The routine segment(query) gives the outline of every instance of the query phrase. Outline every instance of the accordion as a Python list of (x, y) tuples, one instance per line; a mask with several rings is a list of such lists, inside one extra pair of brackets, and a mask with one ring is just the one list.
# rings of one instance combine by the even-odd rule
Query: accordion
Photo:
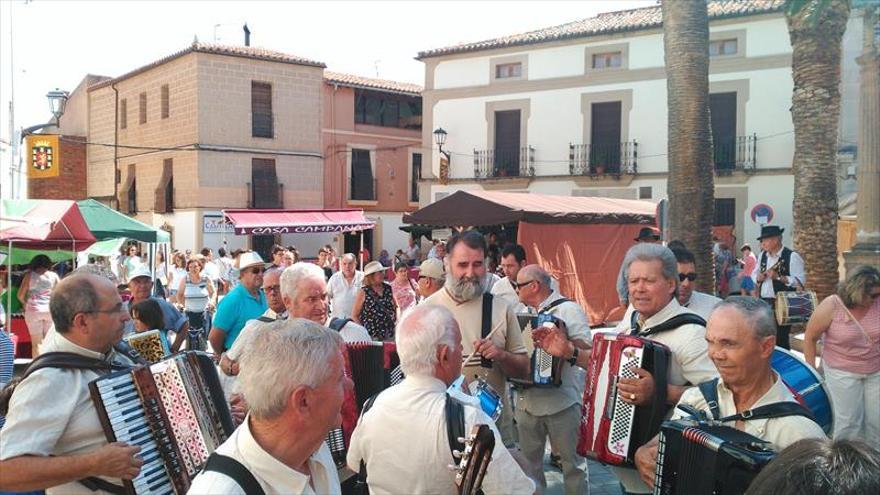
[[(509, 378), (510, 382), (522, 388), (537, 387), (547, 388), (560, 386), (562, 381), (562, 367), (564, 363), (563, 359), (553, 356), (539, 348), (533, 348), (530, 359), (529, 375), (527, 379)], [(524, 330), (528, 328), (538, 328), (545, 322), (553, 322), (557, 319), (548, 313), (541, 313), (537, 314), (517, 314), (521, 326)], [(528, 348), (533, 344), (531, 338), (523, 338)]]
[(743, 493), (761, 469), (775, 457), (776, 453), (768, 448), (768, 443), (745, 432), (726, 426), (688, 420), (665, 421), (660, 429), (658, 457), (655, 474), (654, 495), (691, 494), (695, 495), (708, 494), (731, 495)]
[(400, 367), (400, 363), (395, 344), (391, 342), (358, 342), (346, 344), (346, 350), (343, 354), (344, 360), (344, 372), (354, 383), (353, 391), (347, 391), (342, 404), (342, 427), (329, 431), (326, 441), (337, 467), (345, 466), (349, 441), (365, 402), (383, 390), (402, 381), (404, 377)]
[(185, 494), (192, 480), (204, 465), (208, 457), (234, 431), (234, 424), (219, 381), (213, 360), (205, 353), (183, 352), (148, 366), (141, 366), (100, 377), (89, 384), (90, 393), (106, 436), (109, 442), (119, 441), (142, 447), (139, 456), (145, 461), (140, 472), (133, 480), (123, 482), (128, 494), (164, 493)]
[(170, 352), (167, 345), (163, 339), (159, 330), (150, 330), (150, 331), (139, 333), (135, 333), (125, 337), (125, 341), (147, 361), (154, 363), (168, 356)]
[[(633, 465), (635, 451), (657, 434), (667, 412), (665, 380), (667, 376), (670, 351), (663, 344), (641, 337), (611, 333), (599, 333), (594, 336), (586, 383), (577, 450), (579, 455), (592, 457), (604, 463), (615, 465)], [(622, 378), (638, 378), (632, 370), (637, 367), (644, 369), (654, 375), (657, 386), (651, 404), (638, 407), (618, 399), (618, 381)]]

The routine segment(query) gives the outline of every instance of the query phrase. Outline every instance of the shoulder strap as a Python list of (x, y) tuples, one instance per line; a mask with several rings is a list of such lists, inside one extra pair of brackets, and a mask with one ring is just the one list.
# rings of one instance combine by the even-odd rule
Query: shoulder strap
[(22, 380), (40, 369), (53, 367), (54, 368), (78, 369), (101, 370), (109, 371), (115, 367), (106, 361), (88, 357), (73, 353), (67, 352), (51, 352), (40, 355), (32, 361), (22, 376)]
[(350, 318), (337, 318), (333, 317), (329, 324), (329, 328), (339, 333), (350, 321), (354, 321)]
[[(481, 332), (481, 338), (484, 339), (490, 334), (492, 323), (492, 310), (493, 296), (491, 293), (485, 292), (482, 297), (482, 309)], [(492, 368), (492, 361), (481, 356), (481, 367), (488, 368)]]
[(556, 300), (552, 302), (543, 308), (538, 311), (539, 313), (546, 312), (552, 309), (557, 306), (566, 302), (572, 302), (571, 300), (563, 297), (561, 298)]
[(723, 422), (756, 419), (766, 419), (790, 416), (803, 416), (815, 422), (817, 421), (811, 412), (803, 406), (795, 402), (779, 402), (762, 406), (722, 418), (719, 421)]
[(465, 437), (464, 409), (462, 404), (450, 397), (447, 392), (445, 403), (446, 428), (448, 441), (450, 449), (450, 454), (453, 460), (453, 464), (457, 464), (458, 460), (453, 454), (454, 451), (464, 452), (465, 445), (458, 439)]
[(694, 324), (706, 327), (706, 321), (698, 315), (691, 313), (684, 313), (675, 316), (664, 322), (648, 329), (640, 333), (639, 336), (646, 336), (655, 334), (669, 330), (675, 329), (687, 324)]
[(266, 323), (271, 323), (277, 321), (277, 319), (276, 318), (272, 318), (264, 315), (262, 315), (257, 318), (258, 321)]
[(238, 484), (246, 494), (265, 495), (265, 493), (258, 481), (248, 469), (238, 461), (233, 458), (215, 452), (210, 455), (202, 472), (214, 471), (226, 475)]
[(717, 386), (719, 379), (714, 377), (714, 379), (700, 383), (698, 387), (706, 402), (710, 410), (713, 419), (717, 419), (721, 417), (720, 408), (718, 402)]

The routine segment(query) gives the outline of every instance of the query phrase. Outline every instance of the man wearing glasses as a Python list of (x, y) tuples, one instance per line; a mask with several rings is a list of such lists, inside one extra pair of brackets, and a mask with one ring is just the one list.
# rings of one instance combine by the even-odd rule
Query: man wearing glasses
[(266, 264), (256, 252), (243, 252), (238, 259), (238, 264), (240, 282), (230, 293), (225, 296), (218, 306), (209, 336), (209, 340), (214, 353), (218, 360), (221, 354), (230, 348), (247, 322), (260, 317), (268, 308), (266, 296), (261, 289)]
[(695, 257), (691, 252), (685, 249), (672, 249), (677, 261), (678, 269), (679, 285), (677, 293), (677, 298), (680, 305), (699, 315), (707, 321), (712, 311), (722, 300), (715, 296), (694, 290), (697, 276), (695, 268)]
[[(18, 384), (9, 402), (9, 412), (0, 440), (0, 491), (30, 491), (46, 489), (48, 494), (61, 493), (89, 493), (87, 486), (98, 493), (122, 489), (122, 479), (131, 479), (138, 475), (143, 461), (136, 455), (141, 448), (119, 443), (108, 444), (89, 393), (88, 383), (100, 376), (98, 370), (44, 367), (32, 373)], [(70, 353), (121, 367), (129, 367), (134, 363), (112, 349), (120, 340), (129, 317), (115, 287), (108, 279), (92, 274), (74, 274), (59, 282), (51, 296), (50, 310), (56, 330), (45, 344), (45, 353), (60, 352)]]

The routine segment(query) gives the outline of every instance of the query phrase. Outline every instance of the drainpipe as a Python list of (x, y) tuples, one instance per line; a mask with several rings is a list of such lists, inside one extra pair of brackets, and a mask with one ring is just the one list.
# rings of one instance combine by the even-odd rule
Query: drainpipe
[(119, 210), (118, 188), (119, 180), (118, 153), (118, 141), (119, 119), (119, 107), (118, 109), (119, 101), (118, 90), (115, 82), (110, 85), (115, 94), (114, 129), (114, 172), (113, 176), (114, 190), (114, 199), (112, 200), (112, 204), (115, 210)]

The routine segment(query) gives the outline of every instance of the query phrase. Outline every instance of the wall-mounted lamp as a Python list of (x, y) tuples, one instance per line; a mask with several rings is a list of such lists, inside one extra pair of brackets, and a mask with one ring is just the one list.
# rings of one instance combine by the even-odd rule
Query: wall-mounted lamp
[(447, 162), (451, 162), (451, 153), (447, 152), (443, 150), (443, 146), (445, 145), (448, 133), (442, 127), (433, 131), (434, 140), (439, 149), (439, 152), (446, 158)]

